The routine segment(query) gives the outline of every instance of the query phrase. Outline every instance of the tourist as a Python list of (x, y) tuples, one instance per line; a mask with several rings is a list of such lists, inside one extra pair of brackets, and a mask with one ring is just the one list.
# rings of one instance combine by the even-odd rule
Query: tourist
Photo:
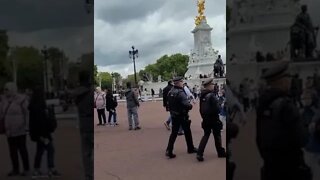
[[(118, 104), (117, 105), (117, 101), (116, 96), (114, 97), (111, 91), (111, 90), (108, 89), (107, 91), (106, 98), (106, 109), (109, 113), (108, 121), (108, 125), (114, 126), (118, 125), (117, 121), (117, 117), (116, 108)], [(111, 122), (112, 116), (113, 118), (113, 125)]]
[(82, 160), (85, 177), (85, 180), (93, 180), (94, 169), (93, 167), (94, 161), (93, 163), (94, 158), (93, 154), (94, 146), (94, 135), (93, 137), (94, 129), (94, 123), (93, 121), (94, 111), (92, 108), (95, 102), (91, 100), (93, 95), (92, 90), (92, 86), (91, 81), (92, 73), (85, 71), (80, 71), (79, 76), (80, 86), (74, 90), (71, 94), (74, 99), (77, 106), (77, 110), (79, 119), (79, 128), (81, 140)]
[(151, 90), (152, 102), (156, 101), (155, 100), (154, 98), (155, 92), (152, 87)]
[[(131, 87), (131, 83), (129, 82), (127, 82), (127, 89), (125, 93), (127, 104), (127, 112), (128, 116), (129, 130), (140, 130), (141, 128), (139, 125), (138, 108), (140, 105), (138, 100), (137, 95), (134, 91), (135, 90)], [(134, 122), (134, 127), (133, 129), (132, 119)]]
[(99, 87), (96, 88), (97, 92), (94, 98), (95, 98), (94, 100), (95, 106), (97, 110), (99, 121), (98, 126), (103, 125), (107, 124), (106, 123), (106, 116), (105, 111), (106, 101), (105, 96), (101, 90), (101, 88)]
[[(168, 100), (167, 97), (169, 92), (172, 88), (173, 87), (173, 83), (171, 79), (170, 81), (169, 79), (168, 84), (163, 90), (163, 107), (167, 110), (165, 111), (169, 111), (169, 108), (167, 100)], [(169, 130), (170, 130), (171, 117), (169, 113), (169, 115), (168, 120), (165, 122), (164, 123), (165, 127)]]
[[(12, 171), (7, 174), (9, 176), (20, 176), (18, 175), (24, 176), (28, 175), (30, 169), (29, 166), (29, 160), (27, 148), (26, 143), (26, 137), (28, 129), (29, 129), (28, 124), (28, 108), (27, 110), (28, 103), (25, 96), (19, 95), (16, 84), (12, 82), (7, 82), (4, 87), (4, 95), (1, 99), (2, 108), (0, 112), (0, 117), (1, 117), (0, 121), (4, 124), (4, 132), (0, 132), (6, 134), (8, 143), (10, 156), (12, 164)], [(20, 154), (22, 161), (24, 171), (20, 175), (19, 154)]]
[(45, 176), (54, 177), (58, 177), (62, 175), (55, 169), (54, 158), (54, 149), (52, 133), (54, 132), (57, 126), (56, 120), (54, 116), (48, 112), (45, 100), (44, 93), (41, 87), (37, 87), (33, 92), (34, 92), (30, 102), (29, 109), (30, 115), (29, 113), (30, 124), (29, 122), (30, 132), (30, 136), (32, 141), (36, 142), (36, 152), (34, 162), (34, 171), (31, 178), (36, 178), (43, 177), (44, 175), (40, 170), (41, 165), (41, 161), (44, 151), (47, 151), (47, 166), (49, 169), (48, 175)]

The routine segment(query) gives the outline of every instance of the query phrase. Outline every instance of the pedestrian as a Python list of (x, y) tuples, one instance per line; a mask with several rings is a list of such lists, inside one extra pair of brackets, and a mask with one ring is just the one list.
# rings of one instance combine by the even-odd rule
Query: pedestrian
[[(139, 125), (138, 108), (140, 106), (137, 95), (132, 87), (130, 82), (127, 82), (127, 89), (125, 93), (127, 105), (127, 112), (128, 116), (129, 130), (140, 130), (141, 128)], [(134, 122), (134, 127), (133, 129), (132, 119)]]
[[(168, 97), (167, 99), (169, 91), (172, 89), (173, 85), (173, 81), (171, 79), (170, 81), (169, 79), (168, 84), (163, 90), (163, 106), (166, 110), (168, 113), (169, 109), (168, 102), (167, 103), (168, 99)], [(168, 131), (169, 130), (170, 130), (171, 119), (171, 115), (169, 113), (169, 116), (167, 120), (167, 121), (164, 122), (164, 124)]]
[(188, 98), (184, 90), (183, 89), (183, 78), (181, 77), (177, 77), (173, 79), (174, 85), (172, 89), (170, 91), (168, 95), (168, 100), (169, 110), (171, 115), (172, 121), (172, 130), (166, 151), (166, 156), (169, 158), (175, 158), (176, 156), (173, 152), (174, 144), (177, 137), (180, 126), (183, 128), (186, 141), (187, 145), (187, 149), (188, 153), (196, 153), (197, 149), (194, 147), (191, 130), (190, 128), (191, 122), (188, 117), (188, 113), (192, 108), (193, 107)]
[(303, 148), (307, 142), (307, 128), (300, 117), (299, 111), (298, 107), (294, 103), (289, 94), (290, 88), (291, 78), (287, 71), (289, 64), (285, 62), (281, 62), (275, 66), (266, 70), (261, 77), (267, 82), (268, 86), (262, 93), (259, 98), (259, 104), (257, 110), (257, 120), (256, 124), (257, 128), (257, 134), (256, 139), (259, 152), (263, 160), (263, 166), (261, 169), (261, 179), (268, 180), (288, 179), (301, 180), (311, 180), (312, 176), (309, 167), (305, 164)]
[(154, 98), (155, 92), (153, 88), (151, 88), (152, 102), (156, 101), (155, 100)]
[(217, 154), (218, 152), (218, 157), (226, 157), (226, 153), (224, 148), (222, 147), (222, 143), (221, 132), (223, 125), (219, 118), (219, 113), (220, 109), (219, 104), (213, 93), (214, 89), (213, 78), (210, 78), (203, 83), (204, 88), (201, 93), (200, 102), (200, 113), (203, 120), (201, 125), (203, 130), (204, 130), (204, 135), (201, 140), (199, 146), (197, 154), (197, 158), (199, 162), (204, 160), (203, 155), (205, 148), (211, 133), (213, 133)]
[(97, 90), (97, 92), (94, 98), (95, 98), (94, 100), (95, 106), (97, 110), (99, 122), (97, 125), (99, 126), (101, 125), (105, 125), (106, 123), (106, 116), (105, 111), (106, 101), (104, 93), (102, 92), (100, 87), (97, 87), (96, 92)]
[[(28, 102), (25, 96), (18, 94), (18, 90), (16, 84), (12, 82), (7, 82), (4, 87), (4, 96), (0, 99), (2, 99), (1, 103), (2, 107), (0, 111), (0, 120), (3, 125), (3, 132), (0, 133), (6, 133), (7, 139), (12, 166), (12, 171), (7, 174), (9, 176), (27, 176), (30, 170), (28, 152), (26, 142), (26, 138), (27, 132), (29, 128), (28, 121), (28, 112), (27, 105), (28, 107)], [(24, 171), (20, 173), (19, 156), (18, 154), (20, 154), (22, 161)]]
[[(117, 101), (116, 96), (113, 96), (112, 92), (108, 88), (106, 96), (106, 109), (109, 113), (108, 121), (108, 125), (115, 126), (120, 125), (117, 122), (117, 117), (116, 108), (118, 104)], [(112, 116), (113, 118), (113, 125), (111, 122)]]
[(94, 109), (91, 108), (94, 106), (94, 101), (91, 100), (94, 95), (92, 85), (92, 75), (91, 71), (81, 71), (79, 74), (79, 78), (80, 86), (75, 89), (71, 93), (71, 94), (75, 101), (77, 108), (78, 115), (79, 119), (79, 128), (81, 140), (82, 160), (83, 165), (84, 169), (85, 180), (93, 180), (94, 169), (93, 167), (94, 161), (93, 163), (94, 157), (93, 153), (94, 147), (94, 119), (92, 118), (94, 115)]
[[(60, 177), (61, 175), (55, 168), (54, 158), (54, 154), (55, 150), (54, 149), (52, 133), (56, 130), (57, 124), (54, 114), (50, 114), (47, 108), (45, 100), (44, 93), (41, 87), (38, 87), (33, 90), (33, 94), (29, 106), (29, 127), (30, 136), (32, 141), (36, 142), (36, 153), (34, 161), (34, 171), (31, 178), (48, 177)], [(47, 153), (47, 166), (49, 171), (47, 175), (43, 174), (40, 169), (41, 165), (41, 161), (44, 151), (48, 152)]]

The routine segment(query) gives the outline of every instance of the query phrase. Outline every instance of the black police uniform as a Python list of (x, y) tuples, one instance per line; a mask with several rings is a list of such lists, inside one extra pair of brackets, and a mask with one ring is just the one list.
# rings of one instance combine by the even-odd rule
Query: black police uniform
[(222, 128), (222, 123), (219, 119), (219, 107), (218, 102), (214, 94), (214, 92), (206, 90), (201, 91), (200, 104), (200, 113), (203, 120), (202, 123), (202, 127), (204, 131), (204, 136), (203, 136), (199, 145), (197, 156), (197, 160), (202, 161), (203, 159), (203, 153), (211, 133), (212, 132), (214, 137), (216, 149), (217, 152), (219, 157), (226, 157), (226, 153), (224, 148), (222, 146), (221, 132)]
[(191, 122), (188, 118), (188, 111), (192, 109), (192, 106), (189, 101), (187, 96), (182, 87), (174, 86), (173, 86), (168, 95), (168, 105), (172, 120), (172, 131), (169, 140), (167, 148), (166, 156), (170, 158), (174, 158), (175, 156), (173, 153), (174, 144), (178, 134), (179, 128), (181, 125), (183, 129), (186, 141), (188, 150), (188, 153), (194, 153), (196, 152), (196, 148), (194, 147), (191, 130), (190, 127)]
[[(259, 98), (259, 104), (257, 110), (257, 127), (256, 138), (258, 149), (264, 162), (264, 164), (261, 170), (261, 180), (281, 180), (285, 179), (296, 180), (311, 180), (312, 178), (310, 168), (305, 163), (302, 149), (306, 142), (306, 134), (307, 130), (303, 125), (303, 123), (300, 117), (299, 110), (289, 97), (287, 92), (275, 87), (269, 87), (263, 92)], [(269, 70), (262, 77), (268, 81), (272, 81), (283, 76), (287, 67), (286, 65), (281, 65), (277, 67)]]

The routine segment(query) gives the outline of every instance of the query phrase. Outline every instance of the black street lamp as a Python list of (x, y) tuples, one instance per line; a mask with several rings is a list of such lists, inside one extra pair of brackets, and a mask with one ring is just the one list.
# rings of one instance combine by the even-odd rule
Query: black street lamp
[(45, 91), (47, 95), (48, 92), (48, 88), (49, 90), (48, 86), (48, 82), (49, 84), (48, 79), (48, 75), (47, 62), (49, 57), (49, 53), (47, 48), (45, 45), (41, 51), (41, 54), (42, 52), (44, 58), (45, 78)]
[(135, 58), (138, 58), (138, 49), (136, 49), (136, 51), (134, 46), (132, 46), (132, 51), (129, 51), (129, 57), (133, 59), (134, 69), (135, 84), (136, 87), (137, 85), (137, 80), (136, 73)]

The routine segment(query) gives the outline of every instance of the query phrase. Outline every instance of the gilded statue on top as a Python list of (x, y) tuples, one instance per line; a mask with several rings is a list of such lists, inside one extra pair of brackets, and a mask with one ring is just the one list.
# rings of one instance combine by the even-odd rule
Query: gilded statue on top
[(205, 0), (199, 0), (197, 1), (198, 9), (198, 16), (196, 16), (195, 21), (195, 25), (198, 26), (201, 22), (201, 21), (206, 19), (205, 15), (204, 17), (205, 4)]

